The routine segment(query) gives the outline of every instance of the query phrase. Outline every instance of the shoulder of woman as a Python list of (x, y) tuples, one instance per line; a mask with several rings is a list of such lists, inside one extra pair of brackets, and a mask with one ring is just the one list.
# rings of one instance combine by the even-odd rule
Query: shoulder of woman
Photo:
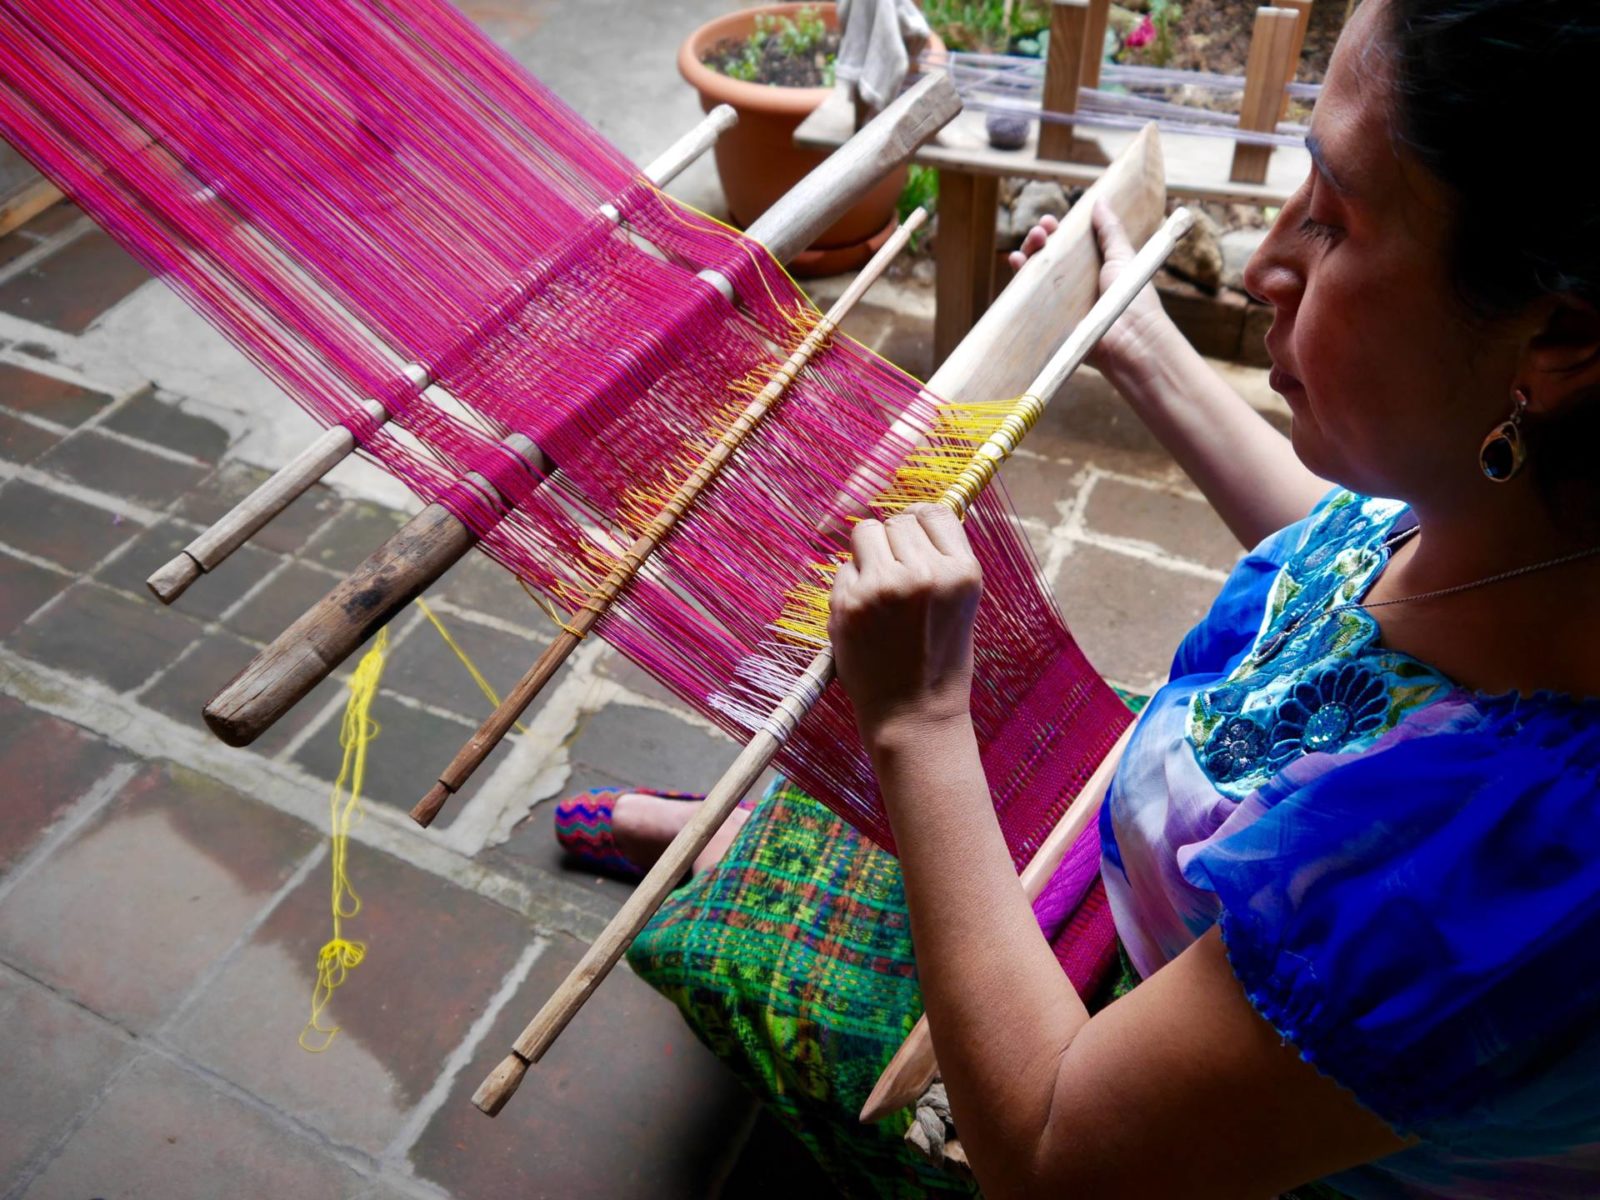
[(1526, 1113), (1556, 1093), (1592, 1137), (1600, 1123), (1600, 978), (1591, 949), (1600, 937), (1600, 705), (1546, 696), (1434, 705), (1425, 736), (1401, 736), (1354, 759), (1304, 758), (1243, 804), (1216, 837), (1181, 856), (1185, 879), (1218, 895), (1230, 961), (1259, 1011), (1306, 1054), (1396, 1126), (1422, 1132), (1432, 1140), (1503, 1135), (1521, 1151), (1559, 1153), (1572, 1128), (1546, 1129), (1544, 1142), (1527, 1146)]

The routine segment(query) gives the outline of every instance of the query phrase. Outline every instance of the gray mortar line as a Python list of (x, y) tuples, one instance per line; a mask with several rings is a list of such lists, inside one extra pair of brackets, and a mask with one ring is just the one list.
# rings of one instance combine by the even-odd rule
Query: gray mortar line
[(410, 1169), (408, 1154), (434, 1117), (449, 1099), (450, 1091), (456, 1079), (470, 1064), (479, 1047), (487, 1038), (500, 1014), (510, 1003), (550, 943), (546, 938), (537, 938), (529, 944), (503, 978), (499, 987), (457, 1045), (446, 1059), (434, 1083), (405, 1120), (386, 1149), (378, 1156), (380, 1163), (388, 1164), (408, 1174)]
[(167, 515), (164, 510), (149, 507), (135, 500), (102, 492), (52, 474), (31, 466), (0, 462), (0, 479), (18, 479), (118, 516), (129, 517), (147, 526), (161, 522)]

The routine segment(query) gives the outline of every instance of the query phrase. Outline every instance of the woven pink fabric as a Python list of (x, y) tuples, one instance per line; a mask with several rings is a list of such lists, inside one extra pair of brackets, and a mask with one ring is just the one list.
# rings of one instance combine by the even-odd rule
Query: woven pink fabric
[[(622, 156), (446, 3), (404, 0), (0, 0), (0, 130), (319, 421), (349, 426), (367, 456), (471, 525), (490, 556), (568, 611), (588, 563), (626, 543), (639, 492), (680, 478), (685, 451), (725, 420), (737, 380), (765, 378), (808, 303), (759, 246), (656, 193)], [(927, 417), (933, 403), (916, 381), (847, 338), (835, 338), (599, 627), (602, 635), (734, 737), (745, 739), (810, 656), (773, 639), (785, 591), (842, 546), (840, 517), (868, 498), (847, 491), (864, 462), (887, 475), (911, 448), (891, 432), (902, 412)], [(974, 709), (999, 820), (1017, 861), (1023, 863), (1130, 718), (1086, 662), (1058, 617), (1004, 496), (995, 490), (977, 504), (967, 524), (986, 571)], [(891, 839), (846, 700), (835, 688), (799, 729), (780, 763), (800, 784), (881, 843)], [(545, 479), (500, 441), (513, 430), (530, 436), (559, 467)], [(418, 391), (401, 369), (421, 362), (454, 401)], [(663, 257), (641, 251), (599, 209), (610, 203)], [(695, 275), (708, 266), (734, 281), (736, 306)], [(376, 397), (391, 419), (375, 423), (360, 404)], [(471, 471), (490, 481), (499, 499), (463, 478)]]

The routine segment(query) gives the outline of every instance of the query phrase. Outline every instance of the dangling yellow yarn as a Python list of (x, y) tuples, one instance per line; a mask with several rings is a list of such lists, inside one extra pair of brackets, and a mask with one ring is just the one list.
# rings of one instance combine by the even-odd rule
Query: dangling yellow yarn
[[(310, 1016), (298, 1039), (301, 1048), (316, 1054), (326, 1050), (341, 1027), (322, 1023), (323, 1014), (335, 990), (342, 986), (349, 972), (364, 960), (366, 944), (343, 937), (343, 922), (358, 915), (362, 903), (349, 881), (346, 870), (349, 831), (362, 814), (361, 799), (368, 745), (378, 734), (379, 726), (371, 720), (370, 711), (385, 661), (388, 644), (388, 628), (381, 630), (372, 648), (363, 657), (349, 685), (351, 689), (341, 727), (340, 739), (343, 755), (340, 772), (330, 792), (331, 897), (333, 936), (319, 951)], [(321, 1038), (316, 1045), (307, 1038)]]
[[(498, 707), (501, 699), (495, 690), (443, 625), (437, 616), (421, 597), (417, 597), (415, 603), (439, 634), (446, 644), (456, 655), (480, 690), (493, 706)], [(513, 725), (518, 732), (527, 734), (526, 728), (519, 722)]]

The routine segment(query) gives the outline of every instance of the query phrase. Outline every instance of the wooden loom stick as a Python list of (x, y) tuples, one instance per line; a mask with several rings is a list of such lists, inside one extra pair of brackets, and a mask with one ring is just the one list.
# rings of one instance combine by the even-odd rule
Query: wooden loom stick
[[(514, 1092), (531, 1064), (539, 1060), (646, 924), (725, 819), (764, 770), (834, 677), (832, 647), (821, 650), (698, 808), (696, 813), (513, 1045), (512, 1052), (489, 1074), (472, 1099), (483, 1112), (496, 1115)], [(970, 465), (940, 499), (962, 516), (1046, 405), (1152, 277), (1193, 222), (1193, 213), (1180, 207), (1145, 244), (1050, 359), (1023, 396), (1034, 401), (1027, 415), (1010, 415), (976, 453)]]
[(458, 791), (517, 722), (519, 718), (631, 581), (742, 443), (784, 395), (791, 383), (926, 220), (927, 210), (918, 207), (877, 252), (762, 389), (719, 438), (592, 593), (591, 600), (577, 611), (535, 663), (464, 745), (410, 814), (421, 826), (429, 826), (452, 794)]
[[(1095, 770), (1018, 878), (1029, 903), (1037, 899), (1069, 850), (1099, 815), (1107, 789), (1134, 730), (1131, 723), (1107, 752)], [(873, 1123), (919, 1099), (936, 1076), (938, 1069), (926, 1015), (921, 1017), (881, 1074), (859, 1115), (861, 1123)]]
[[(477, 536), (440, 504), (430, 504), (268, 646), (205, 707), (204, 718), (220, 739), (231, 745), (248, 745), (329, 674), (385, 622), (440, 577), (477, 542)], [(906, 161), (919, 145), (960, 112), (960, 97), (946, 76), (931, 76), (906, 92), (790, 190), (748, 228), (747, 233), (782, 263), (807, 245), (888, 171)], [(535, 465), (538, 476), (554, 469), (527, 437), (514, 434), (503, 441), (507, 447)], [(504, 503), (485, 480), (466, 477), (503, 510)], [(732, 288), (718, 272), (700, 272), (731, 294)]]
[[(147, 579), (147, 587), (164, 604), (172, 604), (201, 574), (210, 572), (356, 449), (356, 437), (345, 424), (334, 424)], [(665, 186), (737, 122), (737, 112), (729, 105), (719, 105), (643, 170), (643, 175), (657, 186)], [(411, 385), (422, 390), (433, 382), (423, 367), (411, 363), (403, 371)], [(365, 400), (362, 406), (381, 425), (390, 415), (377, 400)], [(601, 211), (614, 222), (622, 221), (619, 212), (609, 203), (601, 205)]]

